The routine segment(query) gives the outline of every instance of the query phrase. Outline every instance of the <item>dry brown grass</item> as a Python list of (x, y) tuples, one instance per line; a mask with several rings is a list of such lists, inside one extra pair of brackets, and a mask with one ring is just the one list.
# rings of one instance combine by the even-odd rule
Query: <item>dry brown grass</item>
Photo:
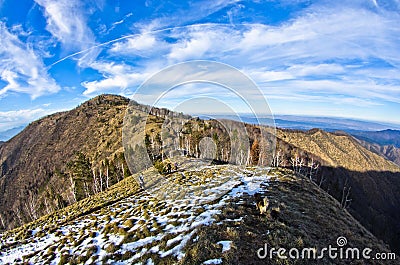
[(362, 172), (371, 171), (387, 171), (400, 172), (400, 168), (393, 163), (374, 153), (364, 148), (354, 139), (350, 136), (344, 135), (339, 135), (319, 130), (314, 131), (313, 133), (277, 129), (277, 137), (299, 148), (317, 156), (329, 164), (327, 166), (342, 167), (354, 171)]
[[(266, 243), (271, 247), (283, 247), (287, 249), (293, 248), (314, 247), (321, 249), (330, 245), (335, 246), (337, 237), (346, 236), (350, 246), (362, 249), (369, 247), (378, 252), (389, 252), (390, 250), (363, 227), (346, 211), (342, 210), (336, 200), (307, 180), (302, 181), (294, 176), (289, 177), (286, 170), (271, 183), (265, 195), (269, 198), (271, 205), (266, 215), (260, 215), (255, 206), (253, 196), (245, 196), (243, 202), (232, 201), (224, 208), (221, 219), (223, 224), (215, 224), (204, 228), (199, 234), (198, 242), (193, 242), (187, 246), (186, 251), (187, 255), (182, 264), (199, 264), (209, 259), (222, 257), (224, 264), (369, 264), (375, 264), (364, 260), (359, 262), (327, 259), (319, 260), (282, 260), (277, 258), (264, 260), (258, 258), (256, 252), (260, 248)], [(221, 240), (229, 240), (233, 242), (232, 249), (221, 254), (221, 246), (214, 244)], [(243, 217), (241, 222), (224, 222), (223, 219), (233, 219)], [(397, 264), (389, 261), (384, 264)]]

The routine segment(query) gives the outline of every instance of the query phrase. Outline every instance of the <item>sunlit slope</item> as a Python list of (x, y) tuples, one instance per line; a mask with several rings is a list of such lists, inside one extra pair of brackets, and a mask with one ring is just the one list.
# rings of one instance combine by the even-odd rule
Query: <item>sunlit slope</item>
[[(2, 235), (0, 261), (4, 263), (44, 263), (57, 264), (95, 262), (129, 264), (200, 264), (204, 262), (221, 262), (225, 264), (266, 264), (266, 260), (257, 258), (256, 251), (266, 244), (270, 246), (292, 248), (314, 247), (321, 248), (336, 244), (337, 237), (342, 236), (346, 237), (350, 246), (362, 249), (367, 246), (378, 252), (388, 252), (387, 247), (382, 244), (350, 215), (341, 209), (336, 201), (309, 181), (295, 177), (291, 171), (263, 168), (205, 165), (201, 165), (194, 168), (185, 168), (168, 176), (171, 180), (171, 185), (180, 185), (184, 179), (191, 181), (193, 187), (201, 185), (211, 193), (215, 192), (215, 185), (209, 187), (203, 182), (208, 183), (224, 180), (219, 187), (224, 187), (220, 197), (205, 204), (198, 204), (194, 199), (172, 200), (161, 200), (142, 190), (138, 190), (133, 178), (129, 177), (106, 193), (101, 193), (37, 221)], [(256, 192), (269, 199), (270, 205), (266, 215), (260, 215), (255, 206), (254, 196)], [(311, 260), (299, 260), (297, 261), (285, 261), (285, 264), (318, 264)], [(332, 264), (343, 264), (342, 260), (323, 259), (319, 264), (323, 261)], [(267, 264), (282, 264), (282, 260), (274, 256)], [(228, 174), (232, 177), (227, 181), (220, 177)], [(142, 174), (157, 174), (153, 169)], [(369, 264), (366, 261), (352, 264)], [(106, 198), (117, 198), (115, 202)], [(164, 187), (167, 192), (170, 187)]]
[(355, 140), (351, 136), (331, 133), (320, 130), (312, 130), (307, 132), (287, 130), (277, 130), (277, 137), (299, 148), (315, 155), (325, 161), (327, 166), (339, 167), (343, 167), (349, 170), (362, 172), (371, 171), (387, 171), (400, 172), (400, 168), (398, 166), (384, 158), (366, 149)]

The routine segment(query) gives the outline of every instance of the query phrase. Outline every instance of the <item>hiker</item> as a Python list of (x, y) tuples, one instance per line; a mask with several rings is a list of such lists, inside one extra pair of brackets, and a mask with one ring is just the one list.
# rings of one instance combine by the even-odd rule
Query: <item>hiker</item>
[(167, 166), (167, 173), (170, 174), (171, 172), (171, 163), (168, 163)]
[(144, 182), (143, 175), (139, 175), (139, 184), (141, 189), (144, 189)]
[(265, 197), (263, 198), (260, 193), (255, 193), (254, 196), (256, 203), (256, 210), (257, 208), (260, 212), (260, 214), (266, 214), (269, 205), (269, 201), (267, 197)]
[(178, 169), (178, 164), (176, 161), (174, 164), (174, 170), (177, 171)]

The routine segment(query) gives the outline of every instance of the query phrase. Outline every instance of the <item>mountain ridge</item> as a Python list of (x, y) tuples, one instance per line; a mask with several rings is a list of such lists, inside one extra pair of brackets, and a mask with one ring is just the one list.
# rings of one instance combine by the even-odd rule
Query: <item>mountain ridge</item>
[[(95, 98), (84, 103), (70, 111), (61, 112), (50, 115), (31, 123), (18, 135), (0, 146), (0, 189), (4, 192), (0, 193), (0, 206), (4, 223), (11, 222), (11, 227), (23, 223), (43, 214), (49, 207), (49, 211), (59, 208), (71, 203), (72, 199), (69, 193), (71, 188), (70, 179), (67, 175), (67, 163), (73, 160), (76, 152), (83, 152), (92, 157), (96, 157), (97, 161), (108, 159), (116, 153), (123, 154), (121, 138), (121, 130), (125, 107), (130, 100), (122, 97), (103, 95)], [(40, 213), (35, 213), (35, 208), (41, 208)], [(40, 199), (33, 205), (29, 205), (36, 199)], [(35, 172), (38, 177), (32, 176), (31, 172)], [(46, 194), (44, 198), (39, 198), (42, 194)]]
[[(9, 229), (35, 219), (42, 215), (64, 207), (106, 189), (109, 185), (105, 183), (105, 172), (110, 173), (110, 184), (116, 183), (129, 175), (128, 169), (123, 156), (121, 133), (125, 111), (129, 100), (120, 96), (108, 95), (101, 95), (82, 104), (71, 111), (54, 114), (32, 123), (20, 134), (0, 147), (0, 189), (7, 192), (0, 194), (1, 219), (3, 226)], [(294, 168), (296, 174), (304, 174), (327, 190), (340, 202), (343, 190), (351, 188), (355, 208), (351, 204), (349, 209), (363, 225), (372, 230), (376, 226), (374, 232), (379, 238), (391, 243), (393, 249), (400, 249), (395, 235), (382, 226), (387, 225), (394, 229), (396, 218), (392, 219), (391, 215), (396, 216), (398, 197), (395, 190), (399, 191), (395, 176), (400, 169), (392, 163), (366, 149), (350, 136), (325, 132), (321, 130), (301, 131), (277, 129), (277, 151), (281, 153), (280, 166)], [(385, 202), (382, 197), (390, 195), (390, 207), (382, 207), (386, 210), (379, 214), (384, 221), (372, 220), (368, 216), (376, 213)], [(309, 177), (309, 164), (313, 161), (320, 166), (319, 173)], [(255, 126), (245, 125), (254, 142), (259, 131)], [(387, 194), (379, 194), (376, 186), (368, 183), (383, 182), (382, 187), (388, 190)], [(293, 158), (304, 159), (303, 167), (294, 167), (292, 163)], [(163, 120), (152, 116), (151, 120), (162, 124)], [(364, 200), (371, 201), (373, 206), (370, 210)], [(210, 121), (208, 126), (213, 126), (217, 121)], [(379, 172), (383, 172), (384, 178), (379, 178)], [(202, 120), (193, 119), (192, 124)], [(37, 176), (32, 176), (31, 172), (36, 172)], [(102, 184), (97, 183), (103, 180)]]
[(388, 130), (374, 131), (369, 132), (365, 131), (353, 132), (352, 135), (361, 140), (374, 144), (378, 144), (382, 146), (388, 145), (392, 145), (396, 147), (396, 148), (400, 148), (400, 130), (386, 129)]
[(381, 145), (376, 143), (372, 143), (368, 141), (357, 139), (360, 143), (362, 145), (367, 149), (379, 155), (384, 157), (388, 160), (393, 162), (397, 165), (400, 166), (400, 148), (398, 148), (393, 145)]

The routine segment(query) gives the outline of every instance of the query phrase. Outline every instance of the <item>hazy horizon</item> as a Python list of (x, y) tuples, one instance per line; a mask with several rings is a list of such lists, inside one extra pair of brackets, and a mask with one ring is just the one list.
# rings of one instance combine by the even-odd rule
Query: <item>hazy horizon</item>
[[(399, 123), (400, 111), (400, 30), (398, 26), (400, 5), (393, 1), (343, 1), (339, 3), (321, 0), (311, 1), (221, 1), (173, 2), (163, 3), (147, 1), (142, 2), (88, 1), (74, 0), (66, 1), (30, 0), (22, 2), (16, 9), (13, 0), (0, 1), (0, 31), (3, 37), (0, 47), (0, 127), (4, 129), (26, 124), (40, 117), (62, 110), (70, 109), (92, 97), (104, 93), (111, 93), (131, 97), (142, 83), (157, 72), (169, 66), (192, 60), (209, 60), (229, 65), (241, 71), (255, 82), (273, 113), (353, 118)], [(173, 93), (163, 95), (164, 103), (168, 106), (195, 97), (210, 97), (235, 105), (244, 99), (234, 95), (228, 95), (214, 84), (178, 84)], [(175, 73), (166, 80), (160, 80), (160, 86), (183, 75), (202, 76), (202, 72), (192, 72), (188, 69), (183, 73)]]
[[(276, 127), (290, 129), (297, 129), (308, 130), (314, 128), (337, 130), (342, 130), (377, 131), (389, 129), (394, 130), (400, 130), (400, 124), (388, 123), (370, 120), (360, 120), (348, 118), (336, 117), (330, 117), (298, 115), (277, 114), (273, 114)], [(0, 130), (0, 141), (7, 141), (24, 129), (29, 124), (25, 124), (4, 130)], [(190, 115), (202, 118), (210, 115), (217, 118), (222, 118), (225, 116), (232, 116), (232, 113), (219, 113), (215, 114), (205, 113), (191, 113)], [(245, 122), (249, 122), (245, 117), (254, 116), (252, 113), (237, 113), (240, 119), (235, 119)], [(331, 124), (334, 121), (344, 121), (353, 122), (350, 124), (340, 124), (336, 126)], [(319, 122), (324, 126), (314, 126), (314, 122)], [(261, 116), (256, 116), (261, 119), (266, 117)], [(310, 120), (312, 119), (317, 119), (317, 121)], [(283, 118), (292, 118), (287, 120)], [(284, 122), (288, 122), (287, 126)], [(324, 122), (320, 119), (326, 120)], [(233, 117), (227, 117), (231, 119)], [(263, 124), (262, 120), (260, 123)]]

